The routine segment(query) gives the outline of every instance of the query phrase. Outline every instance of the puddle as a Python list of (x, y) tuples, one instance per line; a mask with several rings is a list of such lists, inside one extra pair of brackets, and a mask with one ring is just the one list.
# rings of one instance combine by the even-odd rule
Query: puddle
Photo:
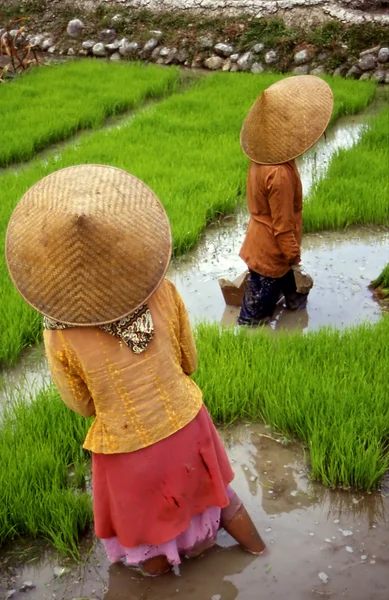
[(327, 490), (318, 484), (311, 484), (305, 474), (305, 463), (301, 447), (293, 444), (285, 445), (263, 425), (241, 425), (227, 429), (222, 435), (236, 475), (234, 486), (244, 501), (268, 546), (268, 554), (262, 557), (247, 555), (238, 548), (227, 534), (219, 533), (218, 546), (199, 559), (185, 562), (175, 573), (157, 580), (140, 578), (137, 573), (121, 564), (109, 565), (100, 544), (96, 544), (83, 564), (77, 565), (59, 579), (54, 576), (54, 567), (71, 566), (52, 554), (32, 563), (27, 546), (20, 549), (22, 564), (18, 566), (16, 557), (4, 552), (0, 555), (0, 598), (5, 597), (5, 590), (13, 588), (18, 590), (27, 579), (37, 587), (28, 593), (17, 592), (13, 600), (158, 600), (257, 600), (258, 596), (278, 600), (305, 600), (323, 597), (363, 600), (387, 600), (389, 555), (389, 499), (387, 490), (368, 495)]
[(16, 366), (0, 372), (0, 415), (2, 406), (20, 392), (29, 395), (34, 395), (46, 384), (50, 383), (50, 374), (47, 362), (45, 357), (43, 343), (36, 346), (25, 351), (22, 357)]
[[(299, 329), (304, 331), (324, 326), (350, 326), (366, 321), (373, 323), (380, 319), (383, 310), (368, 287), (371, 282), (389, 261), (389, 230), (385, 228), (370, 228), (364, 227), (338, 232), (303, 235), (302, 259), (307, 271), (313, 276), (315, 284), (310, 294), (307, 310), (292, 312), (279, 306), (270, 325), (274, 329)], [(208, 229), (206, 234), (196, 250), (190, 253), (183, 259), (173, 263), (168, 275), (174, 282), (183, 298), (193, 322), (200, 320), (216, 321), (228, 325), (235, 324), (240, 309), (226, 306), (218, 282), (220, 276), (232, 280), (245, 270), (246, 266), (238, 255), (246, 231), (248, 216), (241, 211), (237, 216), (220, 225)]]

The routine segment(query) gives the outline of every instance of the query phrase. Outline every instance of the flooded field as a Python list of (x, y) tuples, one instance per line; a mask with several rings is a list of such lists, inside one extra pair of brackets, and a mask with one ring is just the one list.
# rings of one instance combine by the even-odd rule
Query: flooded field
[[(94, 546), (81, 564), (73, 565), (51, 554), (37, 558), (27, 544), (0, 558), (0, 598), (6, 598), (7, 591), (15, 589), (14, 600), (172, 600), (255, 600), (259, 598), (281, 600), (302, 600), (326, 598), (358, 600), (387, 600), (389, 581), (389, 490), (383, 488), (379, 493), (368, 495), (338, 491), (333, 492), (310, 482), (307, 477), (303, 452), (299, 445), (289, 444), (262, 425), (250, 426), (240, 425), (221, 432), (236, 475), (234, 486), (250, 511), (268, 546), (266, 554), (260, 558), (243, 553), (226, 533), (220, 532), (217, 546), (198, 559), (184, 562), (175, 572), (160, 579), (144, 579), (133, 570), (121, 564), (109, 565), (99, 544)], [(27, 593), (17, 591), (29, 580), (36, 587)]]

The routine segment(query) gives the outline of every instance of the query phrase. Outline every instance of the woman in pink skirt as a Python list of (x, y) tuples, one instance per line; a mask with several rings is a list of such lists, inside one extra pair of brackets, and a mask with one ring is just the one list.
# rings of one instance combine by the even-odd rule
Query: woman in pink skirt
[(20, 294), (44, 316), (44, 342), (53, 379), (64, 402), (73, 410), (86, 417), (95, 416), (83, 447), (92, 452), (94, 517), (96, 535), (102, 539), (111, 562), (123, 559), (150, 575), (164, 574), (183, 557), (197, 556), (215, 543), (217, 531), (222, 526), (247, 551), (260, 554), (266, 548), (241, 502), (230, 486), (234, 476), (223, 446), (202, 399), (201, 391), (189, 376), (196, 370), (196, 350), (186, 310), (174, 285), (165, 278), (171, 255), (171, 234), (168, 219), (159, 201), (150, 189), (138, 179), (119, 169), (96, 165), (81, 165), (55, 172), (39, 182), (26, 193), (14, 211), (7, 231), (6, 250), (9, 272)]

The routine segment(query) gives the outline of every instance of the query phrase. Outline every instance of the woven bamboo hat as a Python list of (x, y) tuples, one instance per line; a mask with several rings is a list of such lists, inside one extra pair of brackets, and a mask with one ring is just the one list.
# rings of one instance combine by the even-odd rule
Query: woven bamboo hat
[(162, 281), (169, 265), (172, 245), (169, 221), (160, 201), (145, 184), (126, 172), (116, 168), (98, 165), (79, 165), (55, 172), (35, 184), (23, 197), (14, 211), (8, 226), (6, 238), (6, 259), (10, 275), (18, 291), (27, 302), (44, 315), (70, 325), (98, 325), (108, 323), (126, 316), (146, 302)]
[(259, 97), (250, 110), (242, 126), (240, 141), (244, 154), (253, 161), (260, 164), (280, 164), (298, 157), (314, 145), (319, 139), (325, 130), (331, 118), (333, 107), (333, 97), (331, 89), (326, 82), (316, 76), (304, 75), (285, 78), (266, 89)]

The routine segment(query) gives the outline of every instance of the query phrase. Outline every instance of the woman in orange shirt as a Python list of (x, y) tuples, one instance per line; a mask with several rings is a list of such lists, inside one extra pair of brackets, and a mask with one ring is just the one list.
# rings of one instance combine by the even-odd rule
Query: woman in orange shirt
[(256, 101), (245, 119), (241, 134), (241, 147), (250, 160), (247, 185), (247, 198), (250, 220), (240, 255), (249, 268), (249, 275), (239, 318), (239, 325), (258, 325), (270, 320), (281, 294), (284, 295), (287, 307), (292, 310), (305, 307), (312, 281), (301, 269), (302, 209), (302, 186), (295, 159), (315, 144), (326, 129), (332, 114), (333, 100), (331, 89), (322, 79), (307, 75), (287, 78), (269, 87)]
[(197, 365), (196, 349), (185, 307), (174, 285), (165, 278), (171, 255), (171, 234), (168, 219), (158, 199), (146, 185), (126, 172), (109, 166), (81, 165), (55, 172), (39, 182), (26, 193), (14, 211), (7, 230), (6, 253), (9, 272), (20, 294), (44, 316), (44, 342), (53, 379), (64, 402), (73, 410), (86, 417), (95, 416), (83, 446), (92, 452), (93, 491), (95, 532), (104, 542), (110, 561), (125, 559), (128, 564), (139, 566), (146, 575), (161, 575), (179, 562), (182, 556), (196, 556), (215, 543), (217, 531), (222, 526), (248, 551), (261, 554), (265, 546), (240, 500), (230, 486), (234, 476), (224, 448), (203, 402), (201, 391), (190, 377)]

